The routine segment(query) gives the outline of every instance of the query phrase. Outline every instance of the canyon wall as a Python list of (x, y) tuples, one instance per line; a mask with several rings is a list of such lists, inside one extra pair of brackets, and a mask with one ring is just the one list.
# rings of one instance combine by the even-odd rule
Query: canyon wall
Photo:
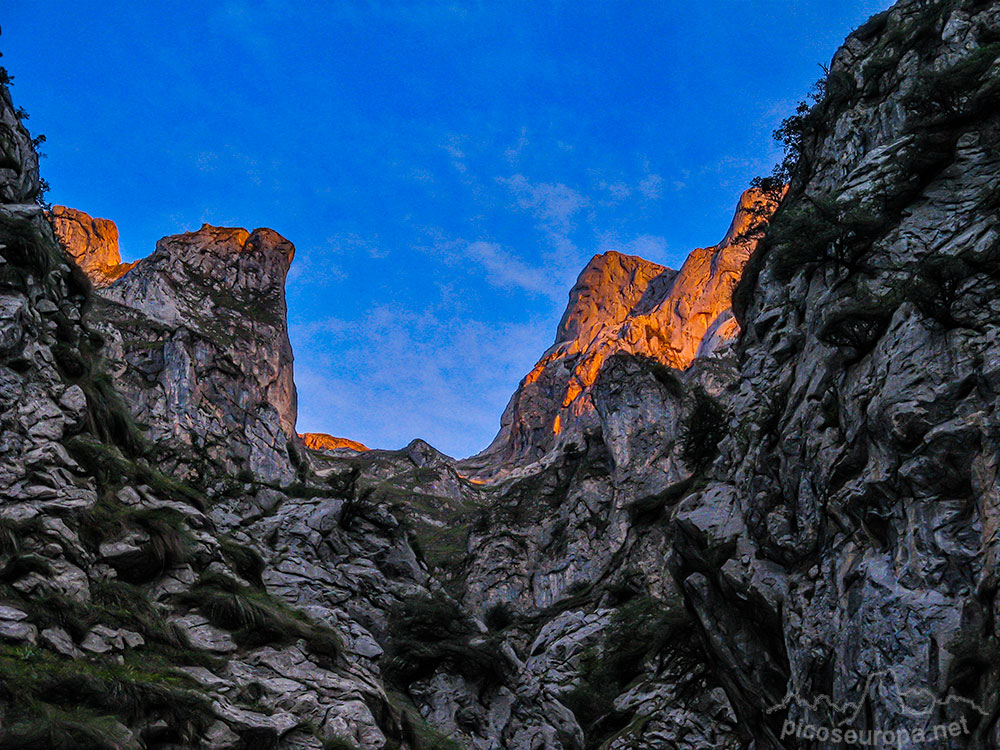
[(152, 254), (121, 274), (109, 227), (67, 208), (49, 218), (37, 204), (37, 158), (4, 90), (0, 103), (4, 156), (0, 184), (0, 399), (4, 400), (0, 518), (0, 666), (3, 670), (1, 747), (408, 748), (742, 748), (822, 747), (787, 730), (788, 723), (828, 724), (856, 702), (852, 729), (917, 733), (954, 720), (967, 730), (934, 747), (997, 747), (996, 578), (998, 331), (1000, 3), (904, 0), (847, 38), (810, 112), (791, 122), (797, 161), (787, 192), (746, 193), (724, 242), (693, 254), (678, 272), (620, 253), (598, 256), (582, 272), (552, 346), (512, 398), (496, 441), (482, 455), (457, 463), (418, 439), (400, 451), (376, 450), (295, 434), (295, 400), (283, 285), (295, 249), (274, 231), (210, 228), (163, 239)]

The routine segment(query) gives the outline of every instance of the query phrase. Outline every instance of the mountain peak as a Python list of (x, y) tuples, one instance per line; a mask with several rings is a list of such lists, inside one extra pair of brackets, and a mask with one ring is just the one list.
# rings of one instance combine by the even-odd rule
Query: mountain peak
[(201, 251), (209, 251), (218, 254), (228, 253), (253, 252), (275, 253), (286, 258), (289, 265), (294, 258), (295, 249), (293, 244), (274, 230), (267, 228), (258, 228), (251, 231), (238, 227), (224, 227), (203, 223), (199, 230), (166, 237), (160, 242), (171, 241), (176, 245), (186, 245)]
[(658, 298), (669, 284), (676, 272), (666, 267), (636, 256), (623, 254), (616, 251), (609, 251), (594, 256), (580, 274), (569, 294), (569, 302), (557, 329), (556, 344), (578, 340), (590, 340), (596, 331), (611, 324), (620, 324), (627, 317), (649, 306), (649, 300)]
[(160, 424), (164, 432), (192, 451), (177, 457), (186, 470), (207, 458), (233, 474), (244, 468), (269, 481), (289, 480), (288, 447), (296, 438), (295, 428), (297, 405), (293, 376), (293, 355), (288, 337), (284, 284), (296, 248), (275, 230), (220, 227), (204, 224), (198, 230), (164, 237), (157, 242), (154, 252), (133, 264), (118, 264), (117, 231), (112, 222), (60, 206), (52, 215), (65, 247), (98, 288), (95, 302), (108, 344), (107, 356), (140, 421)]
[(717, 356), (739, 332), (731, 311), (732, 292), (757, 241), (755, 229), (772, 214), (777, 204), (760, 191), (748, 190), (741, 195), (729, 230), (719, 245), (693, 250), (678, 272), (639, 257), (612, 251), (594, 256), (581, 273), (569, 296), (568, 306), (558, 326), (556, 340), (520, 384), (503, 415), (499, 433), (487, 450), (467, 463), (469, 471), (490, 473), (492, 466), (525, 464), (539, 459), (557, 445), (573, 441), (593, 417), (594, 406), (589, 394), (605, 361), (619, 352), (651, 358), (681, 371), (701, 356)]
[(135, 263), (121, 263), (118, 228), (113, 221), (102, 218), (94, 218), (82, 211), (64, 206), (58, 205), (51, 208), (50, 215), (52, 226), (58, 240), (95, 286), (104, 287), (114, 282), (130, 269)]
[(330, 450), (347, 449), (358, 452), (369, 451), (368, 447), (361, 443), (347, 438), (335, 437), (325, 433), (302, 433), (298, 436), (303, 440), (305, 447), (311, 450), (325, 451)]
[[(282, 283), (295, 254), (294, 244), (270, 228), (258, 228), (251, 231), (237, 227), (218, 227), (205, 223), (198, 230), (164, 237), (156, 244), (156, 250), (151, 258), (168, 255), (185, 264), (198, 266), (213, 276), (225, 276), (227, 264), (219, 261), (217, 257), (245, 256), (271, 260), (277, 263), (271, 270), (279, 276)], [(211, 266), (214, 262), (219, 264), (217, 271), (213, 271)]]

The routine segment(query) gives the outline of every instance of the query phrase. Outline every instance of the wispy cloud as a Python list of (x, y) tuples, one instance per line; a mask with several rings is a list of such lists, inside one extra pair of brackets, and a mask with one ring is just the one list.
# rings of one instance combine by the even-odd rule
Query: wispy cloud
[(377, 259), (387, 258), (390, 254), (378, 235), (364, 237), (354, 232), (345, 232), (332, 235), (326, 239), (326, 247), (329, 251), (339, 254), (362, 253), (370, 258)]
[(579, 226), (580, 214), (592, 205), (592, 201), (578, 190), (561, 182), (533, 182), (522, 174), (516, 174), (510, 177), (497, 177), (496, 182), (506, 187), (513, 196), (516, 207), (532, 216), (537, 228), (542, 232), (544, 239), (541, 255), (543, 265), (555, 271), (550, 282), (562, 282), (568, 270), (581, 266), (585, 259), (574, 239)]
[[(547, 347), (573, 281), (592, 254), (614, 250), (666, 263), (667, 242), (661, 235), (641, 230), (652, 205), (670, 188), (645, 159), (637, 162), (631, 171), (559, 167), (561, 148), (550, 139), (545, 147), (521, 128), (505, 137), (448, 133), (435, 138), (436, 165), (400, 161), (398, 167), (407, 180), (435, 179), (435, 189), (449, 182), (462, 190), (461, 221), (440, 225), (422, 225), (416, 213), (408, 217), (406, 248), (420, 250), (427, 263), (418, 265), (426, 290), (419, 301), (401, 299), (390, 305), (373, 302), (361, 317), (306, 321), (292, 329), (300, 398), (300, 429), (338, 434), (381, 447), (399, 447), (420, 436), (448, 453), (459, 454), (486, 446), (495, 433), (501, 412), (520, 380)], [(343, 233), (328, 238), (331, 251), (354, 257), (384, 258), (380, 237)], [(528, 323), (520, 312), (508, 323), (476, 306), (487, 298), (532, 313)], [(308, 283), (310, 269), (304, 269), (301, 283)]]
[(464, 249), (468, 258), (478, 263), (486, 274), (489, 281), (496, 286), (506, 289), (518, 288), (531, 293), (547, 296), (557, 302), (565, 299), (565, 290), (554, 288), (550, 275), (544, 267), (536, 266), (526, 263), (496, 243), (476, 241), (467, 244)]
[(607, 197), (602, 201), (602, 205), (615, 206), (620, 205), (632, 195), (632, 188), (625, 182), (621, 180), (610, 182), (602, 180), (598, 184), (599, 189), (607, 193)]
[(429, 170), (422, 168), (414, 168), (410, 170), (409, 175), (413, 180), (425, 183), (433, 183), (435, 180), (433, 173)]
[(532, 213), (542, 227), (550, 231), (565, 234), (574, 229), (573, 219), (582, 209), (589, 205), (590, 201), (576, 190), (561, 183), (533, 183), (520, 173), (508, 178), (498, 177), (497, 181), (508, 187), (513, 194), (519, 207)]
[(664, 180), (659, 174), (648, 174), (638, 183), (638, 191), (646, 200), (654, 200), (658, 199), (662, 196), (662, 192)]
[(427, 256), (438, 262), (442, 262), (454, 268), (462, 268), (472, 271), (473, 275), (484, 280), (493, 287), (509, 291), (515, 290), (546, 297), (559, 304), (565, 300), (565, 292), (552, 282), (552, 269), (543, 263), (531, 263), (495, 242), (450, 237), (438, 228), (424, 228), (428, 241), (420, 246)]
[(296, 379), (300, 396), (298, 430), (321, 431), (358, 439), (375, 447), (398, 448), (418, 436), (451, 455), (466, 453), (475, 446), (485, 447), (499, 426), (499, 416), (520, 378), (550, 342), (550, 322), (503, 325), (441, 315), (437, 307), (413, 313), (386, 306), (375, 306), (358, 320), (331, 319), (292, 327), (291, 334), (296, 350), (309, 351), (308, 363), (296, 363)]
[(528, 146), (530, 142), (527, 135), (527, 128), (522, 126), (519, 137), (515, 145), (507, 148), (504, 152), (505, 160), (512, 166), (516, 166), (519, 162), (523, 151)]
[(441, 147), (451, 158), (452, 166), (459, 172), (464, 174), (468, 168), (465, 161), (466, 154), (462, 146), (462, 137), (452, 135), (448, 137)]
[(311, 247), (297, 247), (296, 258), (289, 270), (287, 282), (290, 286), (295, 285), (308, 286), (313, 288), (322, 287), (328, 284), (348, 280), (348, 274), (340, 265), (340, 261), (353, 257), (362, 257), (373, 260), (381, 260), (389, 257), (389, 252), (383, 245), (378, 236), (364, 237), (354, 232), (344, 232), (328, 236), (323, 242)]

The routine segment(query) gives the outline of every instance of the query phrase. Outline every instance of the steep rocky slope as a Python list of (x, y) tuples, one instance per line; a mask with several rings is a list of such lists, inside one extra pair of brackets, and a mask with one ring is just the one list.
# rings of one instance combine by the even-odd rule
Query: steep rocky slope
[[(995, 613), (996, 415), (998, 209), (1000, 97), (1000, 6), (990, 2), (944, 3), (902, 2), (852, 35), (835, 57), (819, 104), (790, 124), (799, 159), (790, 191), (737, 294), (742, 325), (740, 383), (733, 403), (733, 430), (703, 492), (683, 500), (677, 512), (685, 532), (678, 577), (727, 676), (738, 715), (763, 737), (780, 734), (780, 715), (762, 711), (790, 690), (804, 696), (866, 701), (862, 728), (916, 731), (946, 719), (966, 718), (973, 732), (935, 747), (996, 747), (1000, 741), (996, 721)], [(961, 704), (926, 712), (912, 696), (950, 694), (977, 701), (986, 714)], [(864, 697), (865, 680), (884, 672), (896, 686)], [(794, 718), (823, 719), (797, 705)]]
[[(595, 419), (610, 435), (597, 460), (555, 452), (556, 463), (522, 474), (519, 482), (486, 485), (466, 478), (452, 461), (418, 440), (401, 452), (340, 450), (341, 443), (308, 436), (309, 454), (293, 438), (294, 402), (265, 384), (291, 381), (291, 360), (284, 328), (283, 283), (294, 250), (271, 232), (203, 228), (198, 232), (162, 240), (155, 253), (88, 297), (87, 325), (102, 338), (101, 366), (107, 366), (148, 441), (122, 458), (138, 465), (109, 484), (119, 502), (161, 502), (146, 479), (151, 460), (191, 486), (156, 472), (157, 482), (195, 504), (180, 521), (174, 556), (155, 565), (143, 555), (164, 543), (143, 526), (115, 528), (99, 541), (98, 560), (116, 581), (132, 565), (144, 569), (134, 580), (196, 655), (203, 651), (219, 661), (196, 675), (215, 700), (239, 698), (250, 679), (263, 713), (241, 706), (215, 712), (205, 746), (237, 746), (251, 730), (287, 747), (308, 747), (311, 735), (291, 719), (311, 722), (320, 737), (340, 736), (367, 748), (393, 742), (427, 748), (437, 741), (410, 703), (420, 706), (432, 724), (464, 745), (481, 747), (580, 746), (584, 741), (580, 722), (559, 697), (574, 690), (575, 671), (558, 665), (567, 642), (578, 650), (601, 635), (615, 613), (575, 611), (572, 607), (597, 601), (577, 590), (616, 570), (635, 501), (692, 472), (677, 438), (681, 418), (698, 405), (683, 390), (686, 376), (713, 388), (732, 357), (717, 356), (683, 376), (649, 358), (636, 365), (612, 357), (607, 368), (625, 367), (630, 399), (640, 393), (643, 401), (625, 415), (594, 383)], [(268, 661), (268, 670), (247, 671), (261, 658), (255, 640), (207, 603), (223, 593), (234, 598), (265, 596), (279, 614), (287, 604), (301, 607), (321, 634)], [(193, 522), (210, 550), (195, 558), (182, 539)], [(245, 444), (262, 433), (260, 444), (273, 450), (269, 461), (246, 460)], [(585, 306), (577, 292), (562, 326), (582, 327)], [(577, 464), (582, 459), (604, 476), (578, 489)], [(520, 536), (530, 554), (508, 565), (509, 540)], [(88, 263), (88, 248), (66, 248), (102, 281), (102, 265)], [(552, 503), (521, 518), (521, 502), (542, 498)], [(322, 662), (324, 643), (345, 642), (334, 662)], [(617, 476), (607, 476), (602, 460), (613, 453), (621, 462)], [(588, 321), (594, 338), (606, 337), (600, 317)], [(578, 522), (606, 511), (613, 523)], [(507, 567), (505, 581), (495, 581), (490, 566)], [(611, 302), (621, 291), (609, 285), (603, 291)], [(280, 424), (281, 432), (262, 432), (267, 424)], [(258, 306), (248, 322), (236, 316)]]
[[(571, 444), (542, 443), (543, 461), (491, 486), (491, 503), (470, 538), (462, 595), (467, 609), (488, 613), (501, 602), (507, 611), (504, 632), (532, 675), (547, 719), (515, 717), (501, 746), (714, 747), (811, 747), (823, 744), (786, 735), (787, 721), (830, 727), (843, 717), (823, 706), (860, 703), (855, 730), (935, 735), (939, 747), (996, 747), (1000, 742), (996, 720), (995, 543), (996, 443), (994, 375), (996, 351), (997, 200), (1000, 6), (994, 3), (902, 2), (852, 35), (835, 59), (815, 105), (789, 121), (784, 132), (797, 163), (790, 190), (735, 297), (743, 334), (734, 370), (706, 381), (698, 361), (681, 375), (626, 352), (609, 358), (594, 381), (595, 418)], [(442, 696), (418, 685), (441, 721), (460, 714)], [(571, 707), (582, 736), (569, 734), (557, 706)], [(931, 734), (951, 720), (961, 724), (960, 734)]]
[(731, 227), (720, 244), (693, 251), (678, 272), (636, 257), (610, 252), (595, 256), (579, 276), (557, 330), (556, 341), (520, 384), (503, 415), (499, 435), (482, 454), (463, 464), (470, 473), (490, 476), (539, 459), (553, 448), (575, 442), (593, 426), (595, 413), (591, 390), (605, 362), (617, 352), (645, 356), (674, 369), (686, 369), (698, 356), (709, 356), (735, 337), (738, 330), (730, 310), (732, 291), (777, 201), (759, 191), (751, 189), (741, 196)]
[(55, 208), (52, 221), (61, 242), (99, 289), (91, 319), (107, 340), (104, 351), (117, 386), (126, 395), (136, 420), (147, 427), (154, 443), (170, 445), (162, 460), (183, 477), (234, 476), (244, 471), (269, 481), (290, 481), (296, 475), (289, 461), (290, 444), (295, 441), (296, 396), (292, 372), (292, 353), (287, 332), (284, 280), (295, 252), (292, 244), (269, 229), (247, 230), (210, 227), (160, 240), (153, 254), (132, 265), (117, 265), (117, 228), (108, 220), (94, 220), (78, 210)]
[[(39, 185), (33, 151), (3, 91), (0, 237), (0, 398), (4, 398), (0, 503), (0, 747), (413, 748), (814, 748), (824, 743), (789, 734), (787, 721), (824, 725), (843, 717), (825, 708), (858, 703), (853, 729), (917, 733), (954, 719), (968, 730), (931, 745), (946, 748), (1000, 746), (995, 598), (998, 346), (1000, 3), (905, 0), (854, 33), (838, 53), (815, 103), (783, 128), (796, 164), (788, 191), (748, 263), (760, 220), (781, 193), (750, 193), (723, 244), (694, 253), (678, 274), (621, 254), (594, 258), (575, 287), (555, 343), (514, 396), (496, 443), (480, 457), (458, 464), (418, 439), (401, 451), (309, 450), (294, 432), (295, 404), (282, 289), (293, 247), (272, 231), (211, 228), (162, 240), (151, 256), (98, 291), (64, 255), (34, 198)], [(106, 232), (61, 233), (86, 270), (85, 241), (106, 259)]]
[[(210, 229), (171, 238), (98, 297), (81, 269), (69, 261), (36, 197), (39, 185), (29, 137), (16, 119), (6, 90), (0, 89), (5, 172), (0, 210), (0, 420), (0, 748), (213, 748), (432, 747), (441, 741), (403, 696), (386, 695), (376, 661), (382, 650), (358, 619), (370, 624), (399, 597), (422, 591), (423, 574), (403, 533), (375, 508), (351, 506), (351, 477), (324, 478), (306, 468), (293, 439), (294, 403), (284, 318), (283, 282), (293, 248), (272, 232)], [(272, 429), (258, 455), (252, 446), (259, 427)], [(244, 306), (260, 318), (235, 315)]]

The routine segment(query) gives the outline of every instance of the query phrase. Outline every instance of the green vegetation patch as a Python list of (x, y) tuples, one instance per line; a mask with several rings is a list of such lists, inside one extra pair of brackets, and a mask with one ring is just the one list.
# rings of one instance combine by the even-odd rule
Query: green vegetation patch
[(292, 608), (263, 591), (242, 585), (228, 577), (213, 573), (204, 573), (191, 591), (179, 596), (181, 602), (195, 607), (214, 625), (232, 632), (237, 643), (248, 648), (269, 644), (283, 644), (302, 638), (312, 654), (336, 660), (342, 654), (343, 644), (338, 634), (331, 628), (315, 623), (299, 611)]
[(381, 482), (371, 488), (370, 498), (388, 503), (402, 515), (414, 549), (430, 568), (457, 574), (466, 558), (470, 534), (482, 505), (475, 500), (466, 497), (456, 498), (424, 492), (420, 488), (437, 481), (443, 469), (423, 467)]
[(1000, 75), (986, 75), (995, 66), (1000, 55), (1000, 42), (992, 42), (976, 49), (942, 70), (925, 73), (907, 100), (906, 105), (915, 112), (925, 127), (959, 123), (965, 120), (994, 112), (1000, 101)]
[(431, 727), (422, 717), (417, 709), (407, 697), (397, 692), (388, 691), (387, 696), (391, 705), (399, 715), (401, 728), (399, 738), (391, 737), (386, 745), (386, 750), (399, 750), (403, 743), (413, 750), (462, 750), (462, 745), (454, 739), (445, 735)]
[(703, 471), (718, 454), (719, 446), (726, 434), (727, 414), (722, 406), (702, 388), (694, 388), (693, 393), (693, 405), (683, 424), (680, 441), (682, 458), (697, 473)]
[(51, 747), (95, 748), (120, 747), (114, 743), (116, 719), (126, 724), (144, 720), (164, 721), (166, 728), (162, 735), (168, 741), (189, 744), (212, 722), (211, 706), (207, 699), (191, 688), (193, 683), (173, 673), (127, 664), (61, 659), (46, 651), (30, 647), (0, 646), (0, 672), (5, 702), (9, 706), (0, 748)]
[(137, 459), (127, 456), (117, 445), (86, 434), (71, 437), (66, 444), (69, 451), (75, 460), (98, 480), (99, 488), (107, 495), (127, 484), (147, 485), (159, 495), (191, 505), (203, 511), (206, 506), (205, 496), (192, 486), (167, 475), (150, 465), (146, 459)]
[(223, 554), (236, 573), (245, 580), (249, 581), (259, 588), (263, 588), (263, 575), (265, 564), (259, 553), (251, 547), (239, 543), (227, 536), (222, 536), (219, 540)]
[(603, 643), (587, 649), (582, 656), (580, 680), (576, 687), (562, 698), (562, 702), (572, 710), (585, 733), (588, 748), (598, 748), (604, 740), (622, 728), (622, 717), (615, 716), (614, 699), (640, 675), (646, 662), (664, 648), (687, 619), (687, 613), (679, 602), (669, 604), (646, 595), (634, 598), (615, 611), (605, 632)]
[(431, 675), (438, 669), (443, 668), (460, 674), (473, 681), (483, 681), (489, 684), (502, 684), (507, 672), (507, 662), (500, 650), (498, 638), (480, 632), (454, 601), (442, 594), (435, 594), (406, 600), (392, 611), (385, 657), (383, 663), (387, 677), (402, 686)]

